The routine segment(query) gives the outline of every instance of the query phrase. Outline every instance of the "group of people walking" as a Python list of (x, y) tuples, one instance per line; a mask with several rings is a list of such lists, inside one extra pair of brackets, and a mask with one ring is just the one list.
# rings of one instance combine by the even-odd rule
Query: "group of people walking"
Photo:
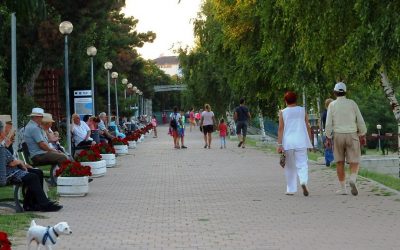
[[(224, 119), (222, 117), (218, 123), (209, 103), (204, 105), (204, 110), (199, 116), (199, 124), (200, 130), (203, 134), (204, 138), (204, 149), (211, 149), (212, 137), (212, 133), (217, 130), (219, 131), (220, 141), (220, 149), (226, 148), (226, 138), (228, 131), (228, 127), (226, 124)], [(177, 107), (174, 107), (174, 109), (170, 116), (170, 128), (169, 133), (173, 138), (174, 144), (174, 148), (178, 149), (183, 148), (187, 148), (184, 144), (185, 120), (185, 116), (183, 112), (179, 113)], [(236, 130), (239, 140), (238, 148), (239, 147), (245, 148), (245, 144), (248, 122), (251, 118), (250, 112), (245, 105), (245, 101), (242, 97), (240, 101), (240, 105), (235, 109), (234, 118), (237, 124)], [(189, 114), (189, 120), (191, 128), (196, 125), (195, 118), (196, 120), (193, 107)], [(181, 141), (182, 146), (179, 145), (179, 141)]]
[[(328, 103), (325, 128), (326, 140), (325, 146), (329, 149), (333, 149), (334, 158), (336, 163), (337, 174), (340, 186), (336, 193), (343, 195), (347, 194), (344, 165), (347, 161), (350, 166), (350, 177), (348, 182), (351, 190), (351, 194), (355, 196), (358, 195), (358, 189), (356, 183), (359, 167), (361, 152), (360, 147), (366, 143), (365, 136), (367, 131), (365, 123), (357, 104), (352, 100), (346, 98), (346, 93), (347, 89), (345, 83), (340, 82), (335, 85), (334, 90), (335, 100)], [(307, 150), (312, 148), (311, 139), (311, 132), (306, 109), (297, 105), (297, 95), (293, 92), (288, 92), (283, 96), (287, 107), (279, 112), (278, 144), (277, 151), (285, 155), (285, 164), (284, 168), (287, 185), (286, 192), (287, 195), (294, 195), (297, 191), (297, 177), (303, 190), (304, 197), (309, 195), (308, 182), (308, 161)]]

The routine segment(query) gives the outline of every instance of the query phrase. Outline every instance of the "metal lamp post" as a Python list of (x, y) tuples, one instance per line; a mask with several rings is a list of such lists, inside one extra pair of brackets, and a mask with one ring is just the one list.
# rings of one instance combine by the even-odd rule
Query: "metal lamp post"
[[(140, 108), (139, 95), (140, 91), (138, 88), (136, 91), (136, 96), (137, 110), (137, 116), (140, 116)], [(136, 104), (135, 105), (136, 107)]]
[(128, 83), (128, 79), (124, 78), (125, 79), (121, 79), (123, 80), (121, 81), (124, 86), (124, 98), (126, 101), (126, 86)]
[(140, 111), (140, 115), (143, 115), (144, 113), (144, 108), (143, 97), (143, 93), (141, 90), (139, 94), (140, 107), (141, 107)]
[(92, 115), (95, 115), (95, 107), (94, 90), (94, 73), (93, 58), (97, 53), (97, 49), (93, 46), (91, 46), (87, 48), (87, 54), (91, 59), (91, 87), (92, 105)]
[(378, 150), (381, 151), (381, 144), (380, 131), (382, 128), (382, 127), (379, 123), (376, 127), (378, 131)]
[(66, 124), (67, 132), (66, 130), (67, 136), (67, 149), (70, 154), (71, 152), (71, 131), (70, 126), (71, 128), (70, 118), (71, 114), (70, 113), (70, 106), (69, 85), (69, 77), (68, 56), (68, 36), (73, 30), (73, 26), (71, 22), (67, 21), (63, 21), (59, 26), (59, 31), (65, 36), (64, 43), (64, 55), (65, 59), (64, 64), (65, 87), (66, 107)]
[(112, 72), (111, 76), (114, 81), (115, 93), (116, 110), (116, 120), (115, 122), (117, 126), (119, 122), (118, 102), (117, 91), (117, 83), (118, 73), (116, 72)]
[[(132, 92), (131, 94), (132, 87), (133, 89), (133, 84), (132, 83), (128, 83), (127, 86), (128, 91), (129, 90), (130, 99), (131, 101)], [(130, 107), (131, 103), (129, 100), (129, 109), (130, 111)]]
[(107, 62), (104, 65), (104, 67), (107, 71), (108, 78), (107, 76), (108, 82), (108, 103), (107, 101), (108, 109), (108, 122), (109, 124), (111, 115), (110, 92), (110, 70), (111, 70), (113, 65), (112, 64), (111, 62)]

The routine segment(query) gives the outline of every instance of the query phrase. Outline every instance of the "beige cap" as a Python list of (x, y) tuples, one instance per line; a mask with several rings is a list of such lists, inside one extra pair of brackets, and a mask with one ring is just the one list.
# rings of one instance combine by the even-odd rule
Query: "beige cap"
[(12, 121), (11, 116), (9, 115), (0, 115), (0, 121), (2, 121), (3, 125), (7, 123), (11, 123)]

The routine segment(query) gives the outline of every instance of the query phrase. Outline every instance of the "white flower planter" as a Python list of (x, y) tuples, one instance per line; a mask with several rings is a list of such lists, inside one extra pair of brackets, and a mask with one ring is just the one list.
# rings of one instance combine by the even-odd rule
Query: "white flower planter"
[(129, 145), (128, 146), (129, 149), (135, 149), (136, 147), (136, 141), (128, 141)]
[(75, 177), (63, 177), (61, 176), (57, 178), (57, 193), (61, 196), (84, 196), (89, 192), (88, 177), (89, 176)]
[(105, 160), (106, 162), (106, 167), (109, 168), (114, 167), (116, 164), (116, 159), (115, 154), (101, 154), (102, 158), (102, 160)]
[(104, 160), (100, 160), (102, 161), (88, 162), (82, 162), (80, 163), (84, 166), (89, 166), (91, 167), (92, 177), (100, 177), (105, 175), (107, 170), (106, 169), (106, 161)]
[(144, 137), (143, 133), (140, 138), (140, 141), (143, 142), (145, 137)]
[(126, 145), (114, 145), (114, 147), (116, 154), (121, 155), (128, 154), (128, 146)]

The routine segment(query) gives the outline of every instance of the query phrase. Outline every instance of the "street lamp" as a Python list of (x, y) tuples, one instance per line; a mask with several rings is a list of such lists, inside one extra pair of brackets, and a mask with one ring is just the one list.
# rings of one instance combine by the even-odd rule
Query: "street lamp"
[(382, 128), (382, 127), (379, 123), (376, 127), (378, 131), (378, 150), (381, 151), (381, 144), (380, 131)]
[(124, 78), (123, 80), (122, 78), (122, 83), (124, 86), (124, 97), (126, 101), (126, 90), (125, 86), (127, 85), (128, 81), (128, 79)]
[(104, 64), (104, 68), (107, 70), (108, 76), (108, 104), (107, 102), (108, 108), (108, 124), (110, 121), (111, 114), (110, 97), (110, 70), (111, 70), (113, 65), (112, 64), (111, 62), (107, 62)]
[(115, 89), (115, 93), (116, 109), (116, 122), (115, 120), (116, 126), (117, 126), (119, 122), (119, 118), (118, 105), (117, 88), (117, 83), (118, 73), (113, 71), (111, 76), (114, 81)]
[(69, 85), (69, 78), (68, 57), (68, 35), (72, 32), (73, 28), (73, 26), (71, 22), (67, 21), (63, 21), (59, 26), (59, 30), (64, 36), (64, 55), (65, 59), (64, 64), (65, 88), (66, 106), (66, 112), (67, 144), (67, 149), (70, 154), (71, 152), (71, 131), (70, 126), (71, 128), (70, 119), (70, 106)]
[(93, 58), (97, 53), (97, 49), (93, 46), (91, 46), (87, 48), (87, 54), (91, 59), (91, 86), (92, 104), (92, 115), (95, 115), (95, 107), (94, 90), (94, 73)]
[(143, 95), (142, 97), (143, 93), (141, 90), (139, 93), (139, 103), (140, 101), (139, 107), (141, 107), (141, 109), (139, 109), (139, 114), (142, 115), (143, 115)]

